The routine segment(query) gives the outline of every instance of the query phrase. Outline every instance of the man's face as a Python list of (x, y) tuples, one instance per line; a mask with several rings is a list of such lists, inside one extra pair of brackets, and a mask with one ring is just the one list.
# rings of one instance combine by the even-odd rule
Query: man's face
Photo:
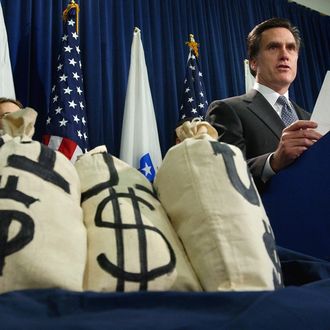
[(250, 65), (256, 72), (256, 81), (282, 94), (286, 92), (296, 76), (297, 68), (298, 52), (299, 50), (293, 35), (287, 28), (271, 28), (261, 33), (261, 43), (259, 52), (255, 58), (250, 61)]
[(0, 103), (0, 129), (2, 129), (2, 118), (9, 113), (15, 112), (21, 109), (20, 108), (18, 105), (17, 105), (11, 102), (3, 102), (5, 103)]

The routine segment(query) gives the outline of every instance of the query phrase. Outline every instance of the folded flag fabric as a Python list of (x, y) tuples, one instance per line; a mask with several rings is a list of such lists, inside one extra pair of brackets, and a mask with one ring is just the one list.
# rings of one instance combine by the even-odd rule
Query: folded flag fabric
[(155, 174), (161, 163), (162, 159), (157, 126), (152, 97), (149, 82), (143, 47), (141, 39), (141, 33), (139, 29), (135, 27), (131, 50), (131, 61), (129, 73), (125, 104), (122, 130), (120, 154), (120, 159), (140, 171), (149, 181), (153, 181)]
[(0, 97), (5, 97), (15, 99), (15, 90), (13, 80), (12, 71), (9, 53), (9, 49), (6, 29), (3, 14), (1, 3), (0, 4)]

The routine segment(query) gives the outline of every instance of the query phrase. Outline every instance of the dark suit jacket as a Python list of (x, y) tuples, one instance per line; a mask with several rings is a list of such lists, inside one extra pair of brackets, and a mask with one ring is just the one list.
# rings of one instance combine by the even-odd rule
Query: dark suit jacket
[[(238, 146), (242, 151), (246, 159), (251, 172), (260, 193), (264, 190), (264, 184), (260, 179), (266, 160), (270, 153), (275, 151), (278, 145), (282, 131), (285, 127), (281, 119), (261, 93), (251, 89), (247, 94), (226, 99), (213, 101), (210, 105), (207, 112), (206, 118), (218, 131), (220, 137), (220, 141)], [(305, 111), (297, 105), (293, 103), (299, 119), (309, 119), (311, 114)]]

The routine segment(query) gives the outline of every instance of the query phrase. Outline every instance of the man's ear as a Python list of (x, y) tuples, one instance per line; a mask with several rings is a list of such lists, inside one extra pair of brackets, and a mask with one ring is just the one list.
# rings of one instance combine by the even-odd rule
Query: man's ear
[(253, 69), (251, 70), (256, 72), (257, 66), (257, 61), (254, 57), (253, 59), (250, 59), (249, 62), (250, 69)]

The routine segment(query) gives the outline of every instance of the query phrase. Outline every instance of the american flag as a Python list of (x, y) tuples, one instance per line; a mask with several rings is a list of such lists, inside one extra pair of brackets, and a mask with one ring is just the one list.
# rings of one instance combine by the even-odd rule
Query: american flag
[(190, 49), (187, 62), (186, 73), (184, 83), (184, 87), (181, 100), (181, 104), (179, 112), (179, 121), (196, 118), (204, 119), (206, 111), (207, 111), (208, 103), (205, 91), (202, 72), (200, 70), (198, 59), (198, 45), (195, 41), (193, 35), (190, 35), (190, 41), (187, 43)]
[(51, 92), (48, 116), (46, 123), (46, 130), (43, 139), (43, 143), (53, 149), (61, 152), (74, 163), (78, 156), (88, 150), (88, 141), (87, 122), (83, 84), (83, 78), (81, 66), (78, 27), (78, 17), (79, 8), (78, 4), (72, 2), (63, 13), (64, 26), (63, 35), (61, 39), (61, 44), (54, 75), (54, 80)]

